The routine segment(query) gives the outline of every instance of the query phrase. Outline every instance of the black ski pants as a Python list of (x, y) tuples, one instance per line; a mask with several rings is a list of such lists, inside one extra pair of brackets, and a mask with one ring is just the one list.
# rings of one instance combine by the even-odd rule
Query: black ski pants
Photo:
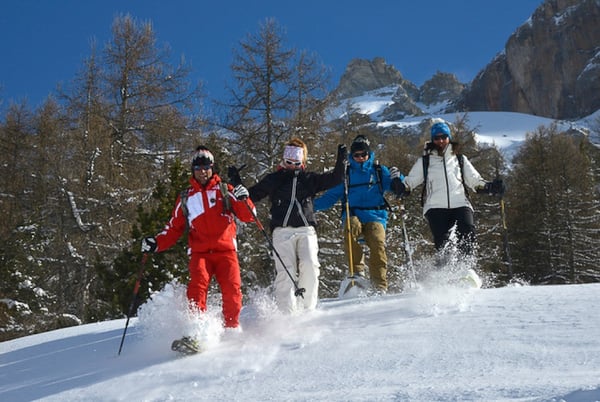
[(432, 233), (435, 247), (438, 251), (442, 249), (449, 240), (451, 229), (456, 225), (459, 250), (465, 254), (471, 254), (473, 245), (475, 240), (475, 229), (473, 211), (468, 207), (462, 207), (458, 208), (450, 209), (437, 208), (429, 209), (425, 215)]

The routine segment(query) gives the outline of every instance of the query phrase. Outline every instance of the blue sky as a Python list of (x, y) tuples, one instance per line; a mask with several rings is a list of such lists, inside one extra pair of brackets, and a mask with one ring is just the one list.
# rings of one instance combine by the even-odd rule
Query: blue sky
[(398, 69), (406, 79), (420, 85), (438, 70), (455, 74), (463, 82), (469, 82), (504, 46), (510, 35), (529, 18), (542, 0), (479, 1), (475, 0), (419, 0), (407, 1), (393, 0), (368, 2), (352, 0), (339, 1), (321, 0), (287, 1), (277, 0), (251, 1), (149, 0), (11, 0), (0, 4), (0, 102), (27, 100), (30, 106), (37, 107), (56, 87), (57, 83), (70, 81), (81, 68), (83, 60), (89, 56), (91, 39), (95, 38), (101, 48), (111, 37), (111, 26), (115, 15), (128, 13), (140, 21), (152, 21), (159, 43), (169, 43), (175, 60), (184, 55), (194, 70), (193, 79), (203, 81), (210, 98), (222, 98), (223, 88), (230, 80), (231, 52), (247, 34), (256, 33), (260, 23), (269, 17), (275, 18), (286, 31), (286, 42), (289, 46), (314, 52), (331, 71), (332, 85), (336, 85), (349, 62), (354, 58), (371, 59), (379, 56)]

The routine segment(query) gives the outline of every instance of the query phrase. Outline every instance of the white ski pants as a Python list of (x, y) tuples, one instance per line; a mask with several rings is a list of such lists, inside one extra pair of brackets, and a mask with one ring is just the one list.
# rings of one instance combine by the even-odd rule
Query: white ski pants
[[(285, 265), (284, 267), (278, 257), (274, 255), (276, 268), (275, 291), (276, 302), (281, 312), (292, 313), (298, 309), (297, 302), (305, 309), (312, 310), (317, 306), (320, 269), (318, 258), (318, 241), (315, 228), (311, 226), (278, 228), (273, 229), (273, 244), (275, 249), (279, 254)], [(290, 276), (297, 282), (299, 289), (305, 289), (304, 298), (295, 295), (295, 288)]]

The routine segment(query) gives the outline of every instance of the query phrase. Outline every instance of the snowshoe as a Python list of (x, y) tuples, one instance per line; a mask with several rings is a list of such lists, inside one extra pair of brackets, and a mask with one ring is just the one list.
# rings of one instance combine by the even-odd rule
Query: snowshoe
[(195, 339), (191, 337), (185, 336), (185, 337), (173, 341), (171, 347), (172, 350), (185, 355), (191, 355), (196, 354), (202, 352), (202, 347), (200, 343)]
[(349, 298), (358, 297), (362, 295), (366, 295), (367, 291), (369, 291), (371, 286), (370, 281), (364, 277), (364, 275), (357, 274), (347, 277), (341, 281), (340, 288), (338, 295), (339, 298)]
[(478, 274), (472, 269), (470, 269), (460, 278), (459, 282), (466, 287), (475, 288), (479, 289), (482, 285), (482, 281)]

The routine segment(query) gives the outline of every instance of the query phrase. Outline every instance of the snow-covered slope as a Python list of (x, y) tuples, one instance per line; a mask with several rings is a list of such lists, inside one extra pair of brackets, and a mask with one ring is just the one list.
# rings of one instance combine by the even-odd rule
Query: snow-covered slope
[[(125, 321), (120, 320), (69, 328), (0, 343), (0, 400), (16, 402), (41, 399), (47, 401), (318, 401), (593, 401), (600, 399), (600, 284), (534, 287), (523, 286), (494, 289), (468, 290), (445, 286), (423, 289), (415, 293), (345, 300), (322, 300), (317, 311), (293, 317), (282, 317), (275, 312), (268, 298), (254, 294), (242, 313), (243, 333), (227, 333), (204, 353), (189, 357), (177, 357), (169, 349), (170, 336), (176, 330), (178, 305), (183, 299), (182, 287), (168, 287), (142, 308), (139, 319), (131, 320), (122, 354), (117, 353)], [(216, 312), (219, 306), (211, 305), (211, 311)]]

